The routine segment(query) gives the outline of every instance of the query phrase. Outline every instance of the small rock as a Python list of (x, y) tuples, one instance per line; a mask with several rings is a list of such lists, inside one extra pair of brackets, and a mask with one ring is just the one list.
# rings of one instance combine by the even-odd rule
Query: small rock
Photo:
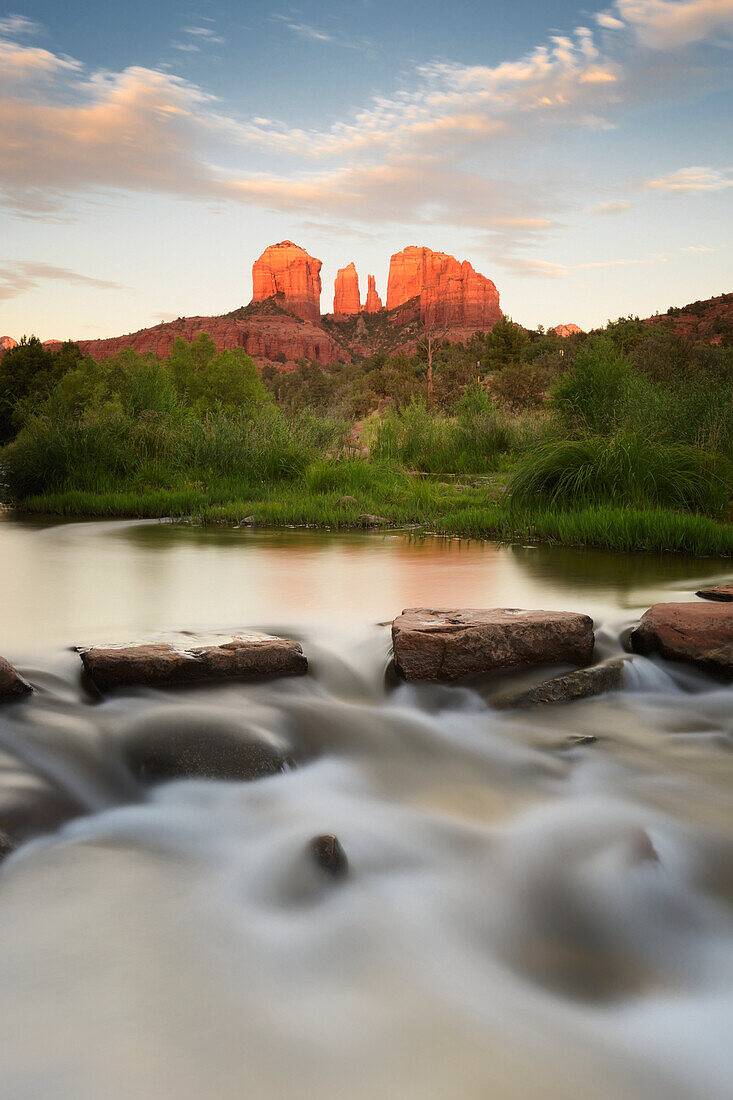
[(336, 836), (329, 834), (324, 834), (315, 837), (311, 840), (309, 845), (312, 856), (315, 861), (325, 872), (334, 877), (344, 877), (348, 870), (348, 862), (345, 852)]
[(13, 667), (8, 661), (0, 656), (0, 701), (16, 698), (28, 694), (33, 690), (31, 686)]
[(725, 602), (729, 602), (733, 601), (733, 584), (726, 584), (702, 589), (697, 591), (696, 595), (701, 598), (712, 601)]
[(545, 663), (586, 665), (590, 661), (594, 645), (593, 621), (589, 616), (576, 613), (506, 609), (456, 610), (412, 609), (404, 611), (392, 624), (392, 632), (395, 667), (406, 680), (425, 681), (454, 680), (466, 675)]
[(363, 514), (357, 517), (357, 523), (363, 527), (375, 527), (387, 525), (390, 522), (385, 518), (370, 514)]
[[(498, 709), (528, 708), (539, 705), (566, 703), (572, 700), (600, 695), (619, 686), (624, 663), (621, 659), (585, 669), (581, 669), (549, 679), (529, 689), (505, 694), (491, 700), (491, 705)], [(575, 744), (586, 744), (595, 741), (595, 737), (575, 739)]]
[(305, 674), (309, 666), (300, 645), (295, 641), (264, 634), (253, 633), (234, 637), (218, 645), (198, 648), (183, 648), (168, 644), (145, 644), (126, 647), (95, 647), (81, 651), (81, 658), (86, 672), (93, 684), (102, 692), (120, 686), (165, 686), (190, 684), (211, 681), (262, 678)]
[(657, 654), (669, 660), (686, 662), (706, 671), (720, 675), (729, 680), (733, 679), (733, 608), (724, 603), (668, 603), (655, 605), (646, 612), (630, 636), (630, 646), (636, 652), (644, 655)]
[(590, 734), (573, 735), (569, 740), (569, 742), (573, 747), (584, 746), (597, 743), (597, 736)]
[(239, 522), (239, 527), (249, 527), (255, 525), (256, 522), (254, 514), (241, 519)]
[(1, 831), (0, 832), (0, 863), (15, 850), (16, 845), (8, 835)]
[(356, 497), (349, 495), (344, 495), (340, 501), (341, 505), (345, 506), (349, 506), (357, 504), (358, 502)]

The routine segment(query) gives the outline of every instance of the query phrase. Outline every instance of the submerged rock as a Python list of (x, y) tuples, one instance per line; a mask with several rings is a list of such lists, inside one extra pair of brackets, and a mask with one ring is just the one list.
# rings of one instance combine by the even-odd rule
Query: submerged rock
[(653, 605), (642, 617), (638, 626), (630, 634), (630, 645), (635, 652), (646, 655), (657, 654), (667, 659), (684, 662), (733, 680), (733, 608), (724, 603), (709, 603), (670, 603)]
[(277, 677), (307, 673), (308, 664), (300, 645), (295, 641), (265, 634), (253, 633), (234, 637), (218, 645), (195, 648), (183, 648), (168, 644), (147, 644), (124, 647), (94, 647), (80, 652), (84, 668), (92, 683), (103, 692), (119, 686), (159, 686), (182, 685), (211, 681)]
[(176, 707), (158, 709), (130, 723), (121, 733), (121, 752), (124, 763), (137, 778), (145, 782), (161, 782), (178, 778), (191, 777), (219, 780), (249, 781), (284, 772), (288, 759), (282, 746), (258, 734), (234, 715), (215, 714), (204, 708)]
[(392, 632), (395, 666), (404, 679), (420, 681), (454, 680), (466, 675), (545, 663), (587, 664), (591, 660), (594, 644), (593, 621), (589, 616), (577, 613), (508, 609), (460, 610), (408, 609), (392, 623)]
[[(621, 658), (607, 663), (557, 676), (528, 689), (504, 694), (491, 700), (491, 706), (500, 709), (518, 709), (550, 704), (566, 703), (576, 699), (586, 698), (602, 694), (619, 686), (624, 663)], [(589, 743), (585, 738), (581, 743)]]
[(29, 683), (20, 675), (8, 661), (0, 656), (0, 701), (16, 698), (31, 693), (33, 689)]
[(729, 602), (733, 601), (733, 584), (726, 584), (702, 589), (697, 591), (696, 595), (701, 598), (712, 601), (725, 602)]
[(311, 840), (309, 846), (311, 854), (317, 865), (330, 875), (336, 878), (345, 876), (348, 870), (348, 859), (337, 837), (331, 834), (324, 834), (315, 837)]

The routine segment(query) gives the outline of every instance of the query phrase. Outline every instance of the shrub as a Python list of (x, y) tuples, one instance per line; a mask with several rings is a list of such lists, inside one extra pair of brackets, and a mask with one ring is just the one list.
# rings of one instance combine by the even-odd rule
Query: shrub
[(510, 498), (513, 505), (525, 507), (541, 503), (560, 508), (574, 508), (604, 503), (636, 507), (649, 505), (719, 516), (727, 514), (730, 500), (730, 465), (725, 461), (683, 444), (657, 444), (635, 435), (607, 439), (596, 437), (542, 444), (530, 452), (509, 483)]

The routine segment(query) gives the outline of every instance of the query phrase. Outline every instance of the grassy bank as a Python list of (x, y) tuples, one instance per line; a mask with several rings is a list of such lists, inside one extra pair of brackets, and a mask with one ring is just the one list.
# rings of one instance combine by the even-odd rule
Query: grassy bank
[(497, 498), (496, 488), (434, 485), (416, 479), (393, 496), (367, 492), (350, 502), (337, 492), (317, 492), (295, 484), (256, 494), (232, 494), (218, 490), (157, 490), (96, 493), (76, 490), (32, 496), (23, 502), (22, 511), (80, 518), (148, 518), (165, 517), (204, 524), (236, 524), (246, 517), (254, 517), (255, 524), (266, 526), (305, 526), (329, 529), (358, 529), (370, 525), (363, 517), (370, 514), (384, 520), (379, 529), (413, 528), (423, 532), (508, 542), (544, 542), (625, 552), (673, 552), (699, 556), (733, 557), (733, 526), (707, 517), (660, 509), (619, 508), (608, 504), (561, 510), (547, 507), (519, 508)]
[[(733, 555), (731, 504), (733, 480), (733, 360), (727, 351), (701, 363), (688, 356), (676, 374), (667, 350), (655, 359), (639, 327), (617, 324), (577, 348), (543, 400), (517, 407), (516, 376), (503, 403), (474, 374), (442, 409), (408, 386), (413, 368), (404, 356), (398, 373), (406, 389), (398, 401), (381, 406), (396, 365), (372, 372), (385, 393), (366, 419), (358, 422), (339, 408), (298, 407), (274, 397), (241, 349), (218, 353), (208, 338), (175, 346), (168, 361), (127, 353), (99, 364), (84, 358), (14, 404), (4, 429), (9, 442), (0, 452), (3, 499), (22, 511), (80, 517), (168, 517), (184, 521), (236, 524), (250, 515), (257, 524), (334, 528), (393, 527), (474, 538), (555, 543), (623, 551), (671, 551), (697, 555)], [(505, 383), (512, 373), (540, 370), (535, 361), (500, 367)], [(645, 350), (642, 363), (623, 350), (630, 334)], [(38, 344), (12, 354), (21, 360), (48, 355)]]

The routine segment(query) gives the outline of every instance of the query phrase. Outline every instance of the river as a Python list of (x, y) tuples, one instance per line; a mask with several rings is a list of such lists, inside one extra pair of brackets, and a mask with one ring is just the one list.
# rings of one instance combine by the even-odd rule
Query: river
[[(0, 869), (0, 1095), (5, 1100), (291, 1100), (648, 1100), (728, 1100), (733, 1074), (733, 690), (686, 668), (636, 656), (626, 664), (620, 691), (567, 706), (511, 713), (487, 706), (487, 685), (409, 686), (389, 677), (389, 621), (405, 607), (521, 607), (586, 611), (595, 619), (598, 657), (622, 653), (625, 631), (653, 601), (693, 598), (696, 587), (730, 576), (725, 562), (657, 556), (629, 556), (385, 534), (205, 529), (154, 522), (67, 523), (0, 517), (0, 651), (34, 683), (35, 695), (0, 708), (0, 825), (25, 840)], [(307, 678), (184, 691), (125, 690), (99, 702), (83, 690), (75, 645), (242, 631), (248, 627), (300, 639), (312, 667)], [(248, 783), (191, 779), (144, 786), (124, 767), (125, 747), (140, 730), (170, 729), (178, 723), (259, 735), (284, 749), (297, 765), (282, 774)], [(328, 882), (307, 858), (307, 841), (321, 832), (337, 834), (350, 861), (346, 879)]]

